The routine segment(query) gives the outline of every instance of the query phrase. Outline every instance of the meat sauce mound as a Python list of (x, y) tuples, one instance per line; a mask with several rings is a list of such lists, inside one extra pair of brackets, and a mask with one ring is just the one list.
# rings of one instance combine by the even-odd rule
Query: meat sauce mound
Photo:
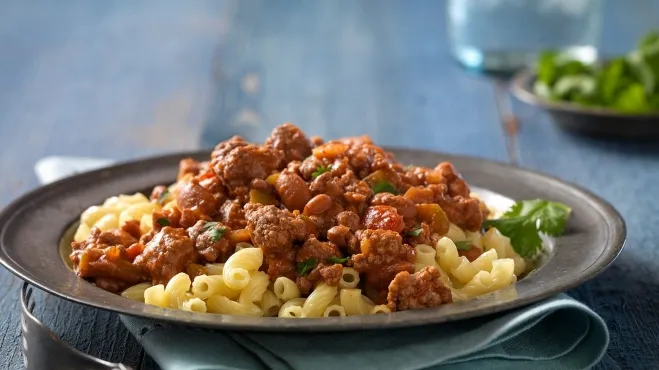
[[(181, 160), (176, 183), (170, 186), (157, 185), (151, 195), (151, 202), (157, 203), (171, 192), (171, 203), (153, 213), (153, 229), (141, 235), (139, 222), (127, 222), (120, 228), (104, 232), (94, 227), (86, 240), (72, 243), (71, 259), (76, 273), (109, 291), (118, 292), (141, 281), (164, 285), (177, 273), (195, 271), (203, 274), (203, 264), (225, 262), (235, 250), (238, 243), (247, 241), (263, 251), (264, 263), (261, 269), (273, 280), (283, 276), (295, 281), (303, 294), (307, 294), (319, 283), (339, 285), (344, 267), (353, 267), (360, 275), (360, 287), (375, 303), (386, 304), (394, 311), (438, 306), (451, 301), (450, 289), (442, 285), (440, 271), (433, 267), (427, 267), (415, 273), (415, 245), (435, 242), (447, 233), (451, 222), (466, 230), (478, 231), (488, 211), (479, 200), (471, 197), (469, 187), (452, 163), (444, 162), (433, 168), (404, 165), (366, 136), (324, 141), (317, 137), (309, 138), (297, 126), (287, 123), (274, 129), (263, 145), (250, 143), (237, 136), (218, 144), (206, 162), (188, 158)], [(470, 260), (479, 256), (476, 250), (468, 256)]]

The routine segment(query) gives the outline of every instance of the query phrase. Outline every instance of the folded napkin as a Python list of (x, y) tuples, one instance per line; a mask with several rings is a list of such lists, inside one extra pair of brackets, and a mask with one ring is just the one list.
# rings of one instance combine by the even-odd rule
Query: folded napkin
[[(400, 329), (325, 333), (268, 333), (213, 331), (124, 316), (121, 320), (163, 370), (258, 369), (312, 369), (316, 370), (357, 369), (402, 369), (406, 370), (427, 369), (586, 369), (596, 364), (605, 353), (609, 340), (609, 334), (605, 322), (594, 312), (584, 305), (562, 294), (547, 300), (522, 308), (485, 317), (442, 324)], [(107, 160), (64, 158), (50, 158), (35, 169), (39, 178), (44, 182), (68, 175), (67, 170), (81, 171), (87, 166), (94, 168), (110, 164)]]

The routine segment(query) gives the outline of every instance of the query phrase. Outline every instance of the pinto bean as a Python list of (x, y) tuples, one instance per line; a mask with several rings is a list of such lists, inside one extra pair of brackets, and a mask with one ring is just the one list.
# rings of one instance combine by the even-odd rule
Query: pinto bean
[(303, 210), (311, 198), (311, 194), (307, 185), (303, 179), (297, 174), (286, 171), (280, 173), (275, 182), (275, 188), (282, 202), (290, 211), (297, 210)]
[(332, 207), (334, 201), (326, 194), (319, 194), (314, 197), (308, 201), (304, 207), (303, 214), (307, 216), (312, 215), (318, 215), (323, 213)]

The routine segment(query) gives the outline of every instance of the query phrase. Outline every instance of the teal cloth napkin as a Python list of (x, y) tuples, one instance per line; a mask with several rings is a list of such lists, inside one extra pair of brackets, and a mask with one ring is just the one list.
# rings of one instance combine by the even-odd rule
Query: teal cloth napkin
[[(304, 369), (324, 370), (381, 369), (419, 370), (424, 369), (460, 370), (465, 369), (587, 369), (596, 364), (604, 354), (609, 342), (609, 333), (603, 319), (586, 306), (562, 294), (549, 299), (523, 308), (485, 317), (451, 323), (400, 329), (309, 334), (305, 333), (262, 333), (215, 331), (179, 326), (121, 315), (121, 320), (163, 370)], [(75, 172), (107, 165), (110, 161), (92, 158), (50, 157), (39, 161), (34, 169), (42, 183), (48, 183)]]
[(342, 369), (402, 369), (406, 370), (429, 369), (548, 369), (587, 369), (596, 364), (605, 353), (609, 340), (608, 330), (603, 319), (586, 306), (561, 293), (550, 299), (519, 309), (486, 317), (436, 325), (401, 329), (310, 334), (304, 333), (262, 333), (215, 331), (180, 326), (123, 316), (121, 320), (163, 370), (258, 369), (292, 370), (297, 369), (331, 370)]

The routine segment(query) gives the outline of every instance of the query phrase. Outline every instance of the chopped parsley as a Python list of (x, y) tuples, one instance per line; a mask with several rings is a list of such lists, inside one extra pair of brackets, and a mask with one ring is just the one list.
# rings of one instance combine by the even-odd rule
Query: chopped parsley
[(468, 240), (464, 240), (466, 241), (458, 241), (454, 242), (455, 245), (458, 250), (467, 251), (471, 249), (472, 247), (472, 242)]
[(348, 257), (330, 257), (325, 260), (329, 263), (336, 264), (343, 264), (347, 262), (350, 258)]
[(523, 257), (531, 257), (537, 254), (542, 248), (542, 240), (539, 233), (543, 233), (552, 236), (560, 236), (564, 231), (565, 225), (571, 211), (569, 207), (563, 204), (558, 203), (545, 200), (536, 199), (516, 202), (500, 219), (492, 220), (487, 220), (482, 224), (485, 229), (492, 227), (497, 229), (504, 235), (510, 238), (511, 244), (514, 250)]
[(170, 192), (168, 188), (166, 188), (159, 196), (157, 202), (159, 205), (163, 205), (165, 201), (168, 197), (170, 194)]
[(210, 235), (212, 241), (215, 242), (219, 241), (224, 235), (226, 233), (226, 229), (225, 227), (221, 227), (219, 228), (215, 228), (211, 230)]
[(375, 195), (376, 194), (386, 192), (396, 195), (400, 194), (399, 193), (395, 187), (389, 182), (385, 180), (383, 180), (378, 182), (372, 186), (372, 189)]
[(206, 231), (207, 231), (213, 228), (217, 225), (217, 222), (213, 222), (215, 221), (211, 222), (206, 222), (203, 227), (203, 230)]
[(203, 227), (204, 232), (210, 232), (210, 237), (211, 241), (216, 242), (220, 240), (223, 237), (227, 230), (225, 226), (215, 227), (219, 224), (216, 222), (206, 222)]
[(321, 175), (323, 174), (331, 171), (331, 166), (326, 166), (320, 165), (322, 166), (317, 167), (315, 172), (312, 173), (312, 178), (315, 179)]
[(170, 226), (171, 223), (169, 219), (164, 217), (162, 218), (158, 218), (156, 221), (159, 225), (164, 227), (165, 226)]
[(411, 230), (406, 233), (408, 236), (412, 236), (417, 237), (421, 235), (423, 231), (423, 228), (420, 226)]
[(305, 276), (318, 265), (318, 259), (316, 258), (310, 258), (302, 262), (298, 262), (297, 265), (297, 272), (298, 276)]

